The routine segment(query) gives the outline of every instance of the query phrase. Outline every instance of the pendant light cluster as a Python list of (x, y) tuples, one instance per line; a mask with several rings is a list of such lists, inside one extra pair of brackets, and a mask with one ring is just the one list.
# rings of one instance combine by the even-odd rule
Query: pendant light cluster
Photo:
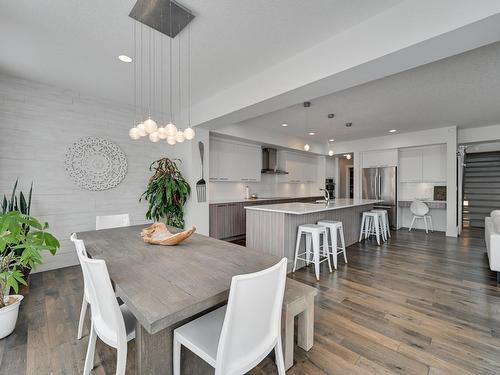
[[(163, 50), (164, 34), (158, 32), (153, 29), (149, 28), (148, 67), (148, 97), (147, 120), (140, 120), (146, 111), (143, 105), (144, 73), (143, 34), (143, 23), (140, 24), (140, 60), (138, 59), (137, 26), (137, 21), (134, 22), (134, 126), (129, 131), (129, 137), (135, 141), (147, 136), (151, 142), (156, 143), (164, 140), (170, 145), (181, 143), (185, 140), (192, 140), (195, 136), (195, 132), (191, 125), (190, 114), (191, 96), (190, 63), (190, 26), (188, 26), (188, 63), (187, 72), (188, 112), (187, 127), (183, 130), (179, 127), (181, 108), (181, 39), (179, 34), (177, 35), (178, 43), (178, 105), (177, 127), (174, 123), (172, 86), (173, 80), (172, 55), (172, 38), (169, 37), (169, 115), (168, 123), (164, 118), (163, 77), (164, 66), (163, 61)], [(160, 115), (161, 121), (155, 121), (152, 117), (152, 113), (155, 109), (157, 89), (156, 84), (156, 59), (157, 46), (156, 37), (157, 33), (160, 37), (160, 93)], [(138, 97), (140, 101), (140, 114), (137, 113)], [(139, 90), (136, 82), (139, 74)]]

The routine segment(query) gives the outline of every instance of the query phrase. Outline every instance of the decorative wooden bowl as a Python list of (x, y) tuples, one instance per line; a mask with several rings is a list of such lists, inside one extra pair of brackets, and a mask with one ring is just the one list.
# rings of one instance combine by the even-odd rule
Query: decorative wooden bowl
[(180, 243), (192, 235), (196, 231), (196, 227), (193, 226), (191, 229), (177, 233), (172, 233), (168, 230), (167, 226), (163, 223), (155, 223), (150, 226), (142, 230), (141, 235), (144, 241), (148, 243), (153, 244), (171, 246), (176, 245)]

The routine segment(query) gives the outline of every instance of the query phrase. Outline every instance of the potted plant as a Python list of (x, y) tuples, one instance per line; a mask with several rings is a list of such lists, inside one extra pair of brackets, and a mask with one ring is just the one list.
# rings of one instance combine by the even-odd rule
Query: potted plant
[(146, 216), (147, 219), (158, 221), (165, 217), (166, 224), (179, 228), (184, 228), (183, 208), (191, 191), (190, 186), (181, 173), (176, 163), (179, 159), (171, 160), (167, 158), (163, 158), (156, 161), (151, 164), (149, 170), (155, 172), (149, 180), (146, 191), (141, 195), (140, 202), (143, 198), (150, 204)]
[(18, 211), (11, 211), (0, 215), (0, 339), (8, 335), (14, 330), (17, 319), (20, 303), (23, 298), (23, 295), (9, 295), (11, 289), (18, 294), (19, 284), (26, 285), (26, 278), (22, 271), (26, 267), (33, 269), (43, 262), (42, 251), (47, 250), (54, 256), (60, 246), (59, 241), (51, 234), (46, 231), (48, 227), (47, 223), (41, 224), (36, 218), (23, 214)]

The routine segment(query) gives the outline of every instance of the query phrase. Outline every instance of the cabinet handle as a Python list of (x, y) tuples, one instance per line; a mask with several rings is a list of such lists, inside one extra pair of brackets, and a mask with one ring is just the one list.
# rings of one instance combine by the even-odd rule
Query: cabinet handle
[(257, 179), (255, 178), (252, 178), (248, 180), (252, 181), (257, 181)]
[(218, 179), (223, 180), (227, 180), (230, 178), (226, 177), (221, 177)]
[(241, 181), (247, 181), (250, 179), (246, 178), (240, 178)]

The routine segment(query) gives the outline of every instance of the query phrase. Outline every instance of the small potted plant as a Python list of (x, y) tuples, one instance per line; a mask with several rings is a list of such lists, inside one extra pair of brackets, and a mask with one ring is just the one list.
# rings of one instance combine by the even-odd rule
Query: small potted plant
[(47, 223), (42, 224), (35, 218), (16, 211), (12, 211), (0, 215), (0, 339), (6, 337), (14, 330), (19, 310), (20, 303), (23, 298), (23, 295), (9, 295), (11, 289), (18, 294), (19, 284), (26, 285), (26, 280), (22, 270), (27, 267), (33, 269), (43, 262), (42, 251), (48, 250), (53, 256), (60, 246), (59, 241), (51, 234), (45, 230), (49, 228)]

